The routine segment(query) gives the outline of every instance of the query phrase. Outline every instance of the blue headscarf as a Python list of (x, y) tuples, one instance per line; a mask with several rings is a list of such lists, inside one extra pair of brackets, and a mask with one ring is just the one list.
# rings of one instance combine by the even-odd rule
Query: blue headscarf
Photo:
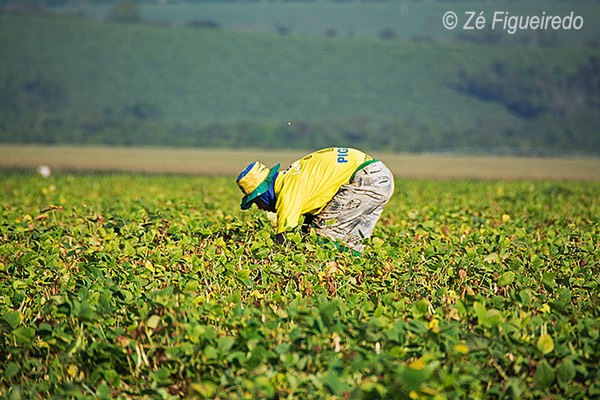
[(270, 185), (268, 190), (259, 196), (257, 197), (260, 198), (268, 207), (268, 211), (275, 212), (276, 198), (274, 190), (274, 183), (278, 175), (278, 173), (276, 173), (271, 181), (271, 185)]

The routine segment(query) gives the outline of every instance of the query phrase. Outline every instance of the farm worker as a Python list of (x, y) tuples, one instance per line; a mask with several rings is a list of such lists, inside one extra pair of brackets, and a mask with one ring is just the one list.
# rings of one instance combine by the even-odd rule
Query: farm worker
[(237, 184), (244, 195), (241, 202), (241, 208), (245, 210), (256, 204), (259, 209), (276, 213), (277, 217), (277, 240), (280, 244), (284, 242), (285, 232), (298, 226), (304, 216), (303, 230), (314, 229), (317, 235), (341, 242), (343, 246), (360, 253), (364, 250), (363, 239), (370, 237), (375, 225), (394, 190), (394, 177), (383, 163), (356, 149), (337, 147), (331, 147), (314, 152), (294, 162), (284, 171), (279, 172), (280, 164), (270, 168), (257, 161), (247, 166), (237, 178)]

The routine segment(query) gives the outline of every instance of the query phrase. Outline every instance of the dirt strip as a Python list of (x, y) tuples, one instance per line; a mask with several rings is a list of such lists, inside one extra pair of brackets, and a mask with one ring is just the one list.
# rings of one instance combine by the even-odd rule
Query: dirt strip
[[(283, 169), (296, 159), (311, 151), (304, 150), (199, 149), (140, 147), (62, 146), (0, 145), (0, 168), (14, 168), (35, 170), (39, 165), (48, 165), (54, 172), (67, 171), (111, 171), (141, 173), (157, 173), (223, 175), (235, 176), (250, 162), (257, 160), (269, 165), (280, 163)], [(397, 178), (434, 179), (452, 179), (456, 178), (477, 179), (494, 179), (573, 180), (596, 181), (600, 180), (600, 158), (579, 157), (551, 158), (495, 156), (465, 156), (430, 154), (381, 153), (371, 152), (372, 156), (385, 162)]]

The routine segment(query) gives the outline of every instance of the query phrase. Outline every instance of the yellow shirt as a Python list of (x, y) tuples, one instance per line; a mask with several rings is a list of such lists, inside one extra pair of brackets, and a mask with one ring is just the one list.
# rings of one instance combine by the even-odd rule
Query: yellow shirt
[(279, 173), (274, 184), (274, 191), (276, 196), (277, 234), (287, 229), (296, 227), (299, 223), (300, 217), (305, 214), (318, 214), (329, 202), (338, 191), (342, 185), (349, 183), (350, 179), (360, 165), (373, 159), (357, 149), (335, 147), (316, 151), (293, 163), (286, 170)]

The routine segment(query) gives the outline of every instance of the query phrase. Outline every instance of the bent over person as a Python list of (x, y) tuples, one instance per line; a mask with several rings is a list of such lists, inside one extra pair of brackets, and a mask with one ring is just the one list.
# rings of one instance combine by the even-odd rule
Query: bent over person
[(277, 242), (283, 243), (286, 231), (297, 227), (304, 216), (304, 228), (313, 228), (318, 235), (339, 241), (345, 246), (359, 253), (364, 249), (363, 239), (370, 237), (384, 207), (394, 191), (394, 179), (390, 171), (383, 163), (356, 149), (336, 147), (319, 150), (294, 162), (284, 171), (279, 171), (280, 163), (270, 169), (259, 162), (254, 162), (247, 166), (237, 178), (237, 183), (244, 195), (241, 202), (241, 208), (245, 210), (255, 203), (259, 209), (276, 213), (277, 217)]

